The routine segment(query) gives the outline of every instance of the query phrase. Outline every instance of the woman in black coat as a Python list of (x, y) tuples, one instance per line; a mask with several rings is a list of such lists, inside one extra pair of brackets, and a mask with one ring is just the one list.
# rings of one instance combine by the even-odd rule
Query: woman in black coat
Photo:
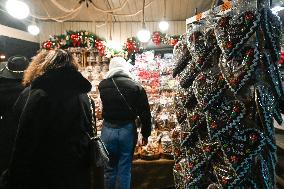
[(78, 71), (78, 66), (70, 53), (62, 50), (55, 50), (47, 52), (42, 52), (38, 54), (25, 72), (23, 84), (29, 86), (22, 92), (15, 105), (19, 121), (19, 126), (13, 156), (9, 170), (8, 184), (10, 189), (87, 189), (91, 188), (91, 168), (87, 132), (92, 136), (92, 130), (90, 122), (90, 106), (87, 94), (91, 89), (91, 85)]

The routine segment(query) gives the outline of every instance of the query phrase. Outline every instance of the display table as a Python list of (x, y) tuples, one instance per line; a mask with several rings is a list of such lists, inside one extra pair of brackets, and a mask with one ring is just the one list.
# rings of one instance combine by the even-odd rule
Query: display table
[(145, 160), (134, 160), (133, 163), (132, 177), (133, 185), (133, 189), (167, 189), (174, 188), (174, 183), (173, 172), (172, 174), (174, 162), (173, 160), (160, 159), (160, 160), (147, 161)]

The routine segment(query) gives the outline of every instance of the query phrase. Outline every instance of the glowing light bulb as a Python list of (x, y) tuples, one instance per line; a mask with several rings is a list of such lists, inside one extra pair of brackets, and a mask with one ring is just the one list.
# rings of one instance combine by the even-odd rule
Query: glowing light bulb
[(23, 19), (27, 17), (28, 17), (30, 11), (29, 6), (25, 3), (21, 1), (17, 0), (8, 0), (6, 3), (6, 9), (10, 15), (18, 19)]
[(159, 23), (159, 27), (161, 31), (167, 31), (169, 27), (169, 23), (166, 21), (162, 21)]
[(38, 35), (40, 31), (39, 27), (35, 25), (29, 25), (28, 28), (28, 32), (32, 34), (33, 35)]
[(151, 36), (150, 31), (144, 28), (145, 29), (140, 30), (137, 34), (137, 36), (139, 40), (140, 41), (144, 43), (148, 42), (150, 40)]

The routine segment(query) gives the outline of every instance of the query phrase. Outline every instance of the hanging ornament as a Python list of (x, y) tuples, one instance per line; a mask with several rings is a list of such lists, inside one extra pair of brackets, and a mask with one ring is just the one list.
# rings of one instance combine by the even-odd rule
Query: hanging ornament
[(95, 47), (99, 52), (102, 56), (103, 55), (105, 54), (105, 46), (102, 40), (98, 39), (96, 40), (95, 41)]
[(126, 44), (125, 42), (125, 47), (124, 49), (129, 53), (127, 54), (132, 54), (134, 52), (138, 52), (139, 49), (138, 44), (139, 44), (136, 39), (137, 38), (131, 37), (133, 38), (128, 38)]
[(178, 42), (178, 39), (171, 38), (170, 40), (170, 44), (171, 46), (175, 46)]
[(73, 43), (73, 47), (79, 47), (81, 42), (80, 40), (80, 36), (77, 34), (71, 34), (71, 36), (70, 37)]
[(49, 50), (50, 50), (52, 46), (52, 42), (50, 40), (43, 43), (43, 48)]
[(154, 32), (152, 36), (152, 41), (155, 45), (159, 46), (161, 43), (161, 33), (157, 31), (158, 32)]

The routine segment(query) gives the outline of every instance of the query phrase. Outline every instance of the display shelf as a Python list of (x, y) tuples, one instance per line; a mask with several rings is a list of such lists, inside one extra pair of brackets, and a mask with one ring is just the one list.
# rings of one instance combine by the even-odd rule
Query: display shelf
[(68, 49), (74, 56), (77, 62), (83, 67), (85, 67), (96, 64), (97, 63), (108, 63), (109, 61), (109, 59), (104, 56), (102, 56), (98, 50), (94, 48), (88, 48), (74, 47), (70, 47), (72, 48), (68, 48)]

